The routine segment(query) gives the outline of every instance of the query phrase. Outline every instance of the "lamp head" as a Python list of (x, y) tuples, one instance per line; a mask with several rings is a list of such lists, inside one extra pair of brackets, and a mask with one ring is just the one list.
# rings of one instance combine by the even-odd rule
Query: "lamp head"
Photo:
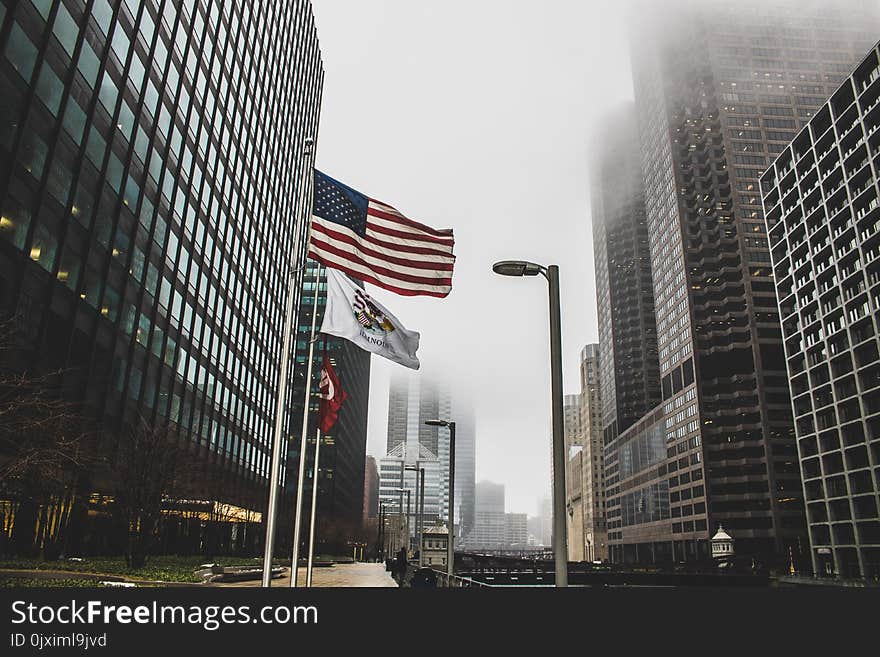
[(493, 266), (493, 271), (497, 274), (507, 276), (521, 277), (524, 276), (536, 276), (542, 272), (543, 266), (526, 261), (507, 260), (496, 262)]
[(442, 420), (429, 420), (425, 421), (426, 426), (427, 425), (434, 426), (441, 426), (445, 427), (449, 425), (449, 422)]

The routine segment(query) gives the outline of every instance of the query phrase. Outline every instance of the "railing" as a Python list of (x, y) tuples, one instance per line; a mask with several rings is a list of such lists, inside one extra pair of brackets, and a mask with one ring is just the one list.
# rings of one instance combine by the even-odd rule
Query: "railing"
[(490, 587), (493, 586), (473, 579), (454, 575), (449, 576), (447, 572), (435, 570), (437, 577), (437, 588), (456, 588), (479, 587)]
[[(491, 587), (492, 585), (469, 578), (455, 575), (450, 577), (446, 571), (429, 566), (420, 569), (417, 561), (408, 561), (405, 573), (404, 572), (402, 579), (398, 573), (393, 575), (399, 586), (405, 587), (422, 588), (427, 587), (448, 588)], [(423, 575), (428, 572), (433, 573), (434, 577), (434, 583), (428, 583)]]

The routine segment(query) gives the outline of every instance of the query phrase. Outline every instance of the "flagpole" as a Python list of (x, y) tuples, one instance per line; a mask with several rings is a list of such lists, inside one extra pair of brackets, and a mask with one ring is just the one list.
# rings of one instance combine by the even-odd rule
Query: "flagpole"
[(313, 480), (311, 506), (309, 549), (306, 577), (306, 587), (311, 587), (312, 583), (312, 575), (314, 551), (316, 507), (318, 483), (319, 461), (319, 457), (322, 434), (321, 429), (319, 426), (316, 432), (316, 441), (313, 471)]
[[(319, 468), (320, 464), (319, 458), (322, 435), (320, 413), (319, 414), (319, 425), (316, 430), (316, 440), (313, 471), (313, 479), (310, 520), (309, 552), (308, 556), (306, 576), (306, 587), (310, 588), (312, 584), (312, 573), (313, 567), (316, 513)], [(327, 355), (327, 339), (325, 334), (323, 341), (323, 356), (326, 361)], [(334, 397), (336, 393), (334, 390)]]
[(294, 520), (294, 529), (290, 587), (296, 587), (298, 575), (299, 545), (301, 529), (302, 499), (302, 483), (304, 478), (305, 462), (305, 454), (307, 446), (307, 436), (311, 389), (315, 336), (321, 265), (316, 262), (315, 275), (315, 284), (313, 300), (312, 316), (305, 386), (303, 416), (297, 485), (296, 506)]
[[(287, 442), (282, 439), (285, 422), (285, 406), (289, 361), (289, 356), (293, 319), (293, 302), (296, 290), (296, 250), (298, 240), (294, 240), (292, 248), (291, 263), (289, 267), (289, 276), (284, 325), (276, 407), (275, 423), (273, 437), (272, 459), (270, 469), (269, 497), (267, 511), (262, 580), (262, 587), (271, 587), (272, 563), (276, 530), (281, 464), (284, 459), (284, 448)], [(308, 137), (305, 141), (304, 153), (307, 159), (306, 179), (311, 173), (311, 148), (314, 140)]]

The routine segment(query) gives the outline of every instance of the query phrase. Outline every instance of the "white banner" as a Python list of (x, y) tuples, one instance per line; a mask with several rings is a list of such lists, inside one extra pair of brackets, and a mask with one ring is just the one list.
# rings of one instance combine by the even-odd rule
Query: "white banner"
[(327, 267), (326, 271), (327, 283), (327, 297), (321, 332), (347, 339), (361, 348), (412, 369), (419, 369), (420, 365), (416, 353), (419, 345), (420, 333), (405, 329), (397, 318), (349, 279), (343, 272)]

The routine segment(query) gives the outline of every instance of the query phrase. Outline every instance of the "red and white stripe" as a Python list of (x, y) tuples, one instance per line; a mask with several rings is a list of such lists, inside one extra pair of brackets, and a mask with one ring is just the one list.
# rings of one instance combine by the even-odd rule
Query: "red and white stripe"
[(367, 214), (366, 236), (361, 237), (351, 230), (317, 216), (312, 217), (309, 257), (331, 267), (345, 272), (355, 278), (405, 296), (422, 295), (444, 297), (451, 291), (453, 267), (455, 259), (453, 253), (454, 241), (452, 229), (437, 230), (409, 219), (387, 204), (370, 199)]

